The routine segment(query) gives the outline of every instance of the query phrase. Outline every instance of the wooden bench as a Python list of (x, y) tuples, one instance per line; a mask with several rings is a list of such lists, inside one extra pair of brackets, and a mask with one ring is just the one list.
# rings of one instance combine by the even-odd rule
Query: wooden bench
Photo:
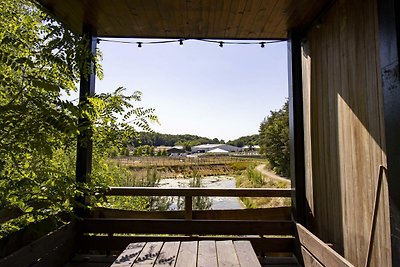
[(118, 257), (112, 265), (112, 267), (127, 267), (150, 266), (201, 267), (235, 266), (242, 267), (261, 267), (256, 255), (249, 241), (234, 241), (230, 240), (220, 241), (208, 240), (206, 241), (148, 242), (133, 243), (129, 244), (125, 250)]

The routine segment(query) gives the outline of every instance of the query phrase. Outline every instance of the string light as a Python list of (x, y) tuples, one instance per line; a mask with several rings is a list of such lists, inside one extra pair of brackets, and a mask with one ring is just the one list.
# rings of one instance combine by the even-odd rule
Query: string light
[(183, 42), (186, 40), (195, 40), (203, 42), (212, 43), (218, 44), (222, 49), (224, 45), (260, 45), (262, 49), (263, 48), (268, 44), (284, 42), (286, 40), (274, 40), (258, 42), (254, 42), (246, 41), (242, 42), (234, 41), (225, 41), (206, 39), (177, 39), (173, 40), (153, 41), (146, 41), (148, 42), (143, 41), (139, 42), (131, 41), (116, 40), (104, 39), (98, 38), (97, 41), (98, 43), (103, 42), (117, 43), (132, 44), (137, 44), (138, 48), (140, 48), (144, 45), (166, 44), (169, 43), (179, 43), (180, 46), (183, 46)]

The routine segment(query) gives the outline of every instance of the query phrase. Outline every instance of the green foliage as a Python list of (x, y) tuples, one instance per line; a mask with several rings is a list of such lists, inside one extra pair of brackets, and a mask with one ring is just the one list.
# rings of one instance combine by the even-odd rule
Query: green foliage
[[(76, 36), (25, 0), (1, 0), (0, 5), (0, 189), (0, 210), (19, 210), (23, 215), (0, 225), (0, 237), (25, 225), (64, 212), (70, 212), (74, 204), (74, 196), (94, 189), (98, 186), (114, 185), (116, 179), (121, 179), (128, 174), (108, 161), (108, 156), (122, 151), (135, 135), (134, 126), (148, 131), (148, 121), (156, 121), (153, 110), (136, 107), (131, 102), (140, 101), (140, 93), (136, 92), (130, 96), (123, 95), (124, 89), (119, 87), (114, 93), (97, 95), (89, 99), (80, 109), (73, 102), (65, 100), (62, 96), (76, 90), (76, 85), (81, 75), (90, 75), (90, 62), (96, 63), (97, 76), (102, 76), (101, 66), (97, 64), (99, 58), (86, 49), (86, 39)], [(85, 117), (92, 123), (94, 150), (92, 183), (85, 186), (75, 183), (76, 142), (78, 133), (88, 127), (78, 128), (78, 117)]]
[(245, 170), (252, 164), (254, 163), (251, 161), (238, 161), (236, 162), (230, 162), (229, 165), (234, 171), (241, 171)]
[[(143, 196), (128, 197), (122, 196), (117, 196), (115, 197), (108, 197), (106, 201), (99, 204), (99, 205), (104, 207), (121, 209), (132, 210), (140, 210), (144, 211), (155, 210), (169, 210), (173, 200), (171, 197)], [(148, 187), (157, 187), (159, 184), (160, 178), (157, 172), (156, 168), (148, 168), (147, 172), (145, 177), (137, 178), (132, 178), (132, 176), (128, 176), (128, 179), (120, 179), (116, 181), (116, 186), (125, 186)]]
[(288, 177), (290, 173), (290, 161), (289, 138), (289, 122), (288, 105), (288, 101), (286, 101), (282, 108), (277, 111), (271, 111), (270, 116), (265, 119), (261, 124), (259, 134), (260, 138), (259, 142), (260, 142), (261, 153), (265, 154), (271, 167), (277, 174)]
[[(210, 209), (212, 205), (212, 201), (209, 197), (201, 196), (196, 196), (192, 197), (192, 209), (199, 210), (206, 210)], [(203, 187), (202, 184), (202, 179), (196, 169), (195, 171), (195, 168), (192, 172), (192, 176), (190, 181), (189, 183), (189, 187), (194, 188), (198, 188)], [(178, 209), (184, 209), (184, 197), (178, 197), (177, 202)]]
[[(290, 181), (285, 181), (279, 180), (266, 176), (256, 170), (256, 164), (253, 163), (240, 175), (236, 177), (236, 187), (239, 188), (290, 188)], [(275, 207), (290, 206), (291, 202), (290, 198), (272, 197), (259, 198), (247, 197), (241, 197), (240, 199), (247, 209), (248, 208)]]
[(254, 146), (259, 144), (259, 135), (257, 134), (253, 134), (255, 135), (244, 136), (237, 139), (228, 141), (227, 144), (239, 147), (248, 146)]
[(179, 145), (190, 148), (191, 146), (209, 143), (221, 143), (221, 141), (216, 138), (212, 139), (207, 138), (194, 135), (184, 134), (186, 135), (180, 135), (164, 134), (152, 132), (140, 132), (137, 139), (133, 140), (132, 142), (135, 147), (146, 145), (155, 146), (172, 146)]
[(263, 187), (264, 183), (264, 181), (261, 173), (256, 170), (254, 165), (252, 165), (247, 168), (245, 173), (247, 177), (247, 179), (251, 182), (252, 186), (253, 187), (257, 188), (259, 187)]
[(140, 146), (136, 148), (135, 147), (134, 155), (137, 156), (161, 156), (163, 152), (159, 151), (158, 154), (156, 154), (153, 146), (145, 145), (141, 146)]

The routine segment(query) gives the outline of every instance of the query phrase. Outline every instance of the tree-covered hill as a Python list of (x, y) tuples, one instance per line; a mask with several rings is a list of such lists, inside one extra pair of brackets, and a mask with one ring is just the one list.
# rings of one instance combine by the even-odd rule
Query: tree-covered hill
[(169, 146), (180, 145), (184, 146), (189, 144), (192, 146), (196, 145), (209, 143), (213, 144), (224, 143), (224, 141), (216, 138), (212, 139), (195, 135), (187, 134), (180, 135), (180, 134), (175, 135), (173, 134), (165, 134), (153, 132), (139, 132), (138, 137), (131, 143), (135, 146), (149, 145), (150, 146)]
[(227, 144), (239, 147), (248, 146), (254, 146), (259, 144), (259, 135), (257, 134), (253, 134), (255, 135), (244, 136), (237, 139), (228, 141)]
[[(172, 146), (176, 145), (189, 146), (193, 146), (203, 144), (216, 144), (225, 143), (225, 141), (221, 139), (215, 138), (213, 139), (190, 134), (165, 134), (154, 132), (139, 132), (137, 138), (131, 142), (135, 147), (147, 145), (152, 146)], [(244, 136), (237, 139), (228, 141), (227, 144), (236, 146), (241, 147), (248, 145), (258, 145), (259, 141), (259, 134), (253, 134), (255, 135)]]

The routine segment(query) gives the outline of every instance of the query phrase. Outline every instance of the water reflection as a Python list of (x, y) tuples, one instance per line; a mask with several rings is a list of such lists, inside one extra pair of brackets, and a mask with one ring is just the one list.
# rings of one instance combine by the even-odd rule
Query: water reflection
[[(201, 187), (206, 188), (235, 188), (235, 178), (228, 176), (210, 176), (201, 178)], [(211, 197), (207, 199), (212, 203), (210, 209), (216, 210), (229, 209), (242, 209), (244, 208), (240, 201), (238, 197)], [(159, 182), (158, 187), (167, 188), (181, 187), (186, 188), (193, 187), (189, 185), (192, 179), (174, 178), (176, 179), (161, 179)], [(182, 206), (180, 205), (184, 205), (182, 199), (174, 198), (169, 208), (169, 209), (176, 210)], [(192, 201), (195, 202), (195, 200)]]

